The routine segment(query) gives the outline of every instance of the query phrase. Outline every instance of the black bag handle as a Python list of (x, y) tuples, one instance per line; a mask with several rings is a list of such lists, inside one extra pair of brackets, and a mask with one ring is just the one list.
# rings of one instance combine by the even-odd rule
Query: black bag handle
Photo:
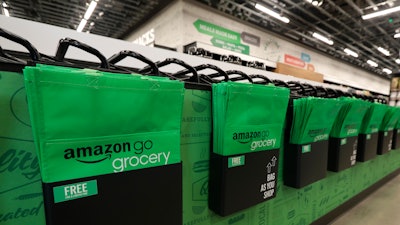
[(27, 49), (29, 53), (30, 58), (34, 61), (39, 61), (41, 57), (38, 51), (30, 42), (23, 38), (10, 32), (5, 30), (5, 29), (0, 28), (0, 36), (17, 43), (21, 45)]
[[(181, 66), (188, 70), (186, 73), (182, 74), (182, 71), (168, 75), (167, 76), (177, 79), (185, 81), (189, 81), (197, 83), (199, 83), (199, 77), (197, 71), (191, 66), (181, 60), (174, 58), (166, 58), (164, 61), (158, 62), (155, 63), (158, 68), (158, 69), (164, 66), (166, 66), (172, 64), (176, 64)], [(183, 78), (179, 76), (183, 75), (188, 73), (192, 73), (193, 75), (189, 78)], [(143, 69), (139, 72), (146, 72), (150, 70), (150, 67), (148, 66)]]
[(290, 86), (288, 85), (289, 84), (281, 80), (275, 79), (276, 80), (272, 80), (273, 84), (274, 84), (279, 87), (283, 87), (290, 88)]
[(295, 81), (289, 81), (285, 84), (287, 84), (290, 90), (292, 95), (304, 96), (305, 91), (305, 87), (299, 82)]
[(322, 86), (315, 86), (316, 92), (316, 96), (318, 97), (322, 97), (329, 98), (329, 94), (327, 89)]
[[(253, 83), (258, 84), (269, 84), (273, 82), (268, 78), (265, 76), (258, 74), (251, 74), (253, 75), (249, 75), (252, 79), (253, 81)], [(256, 81), (252, 78), (257, 78), (262, 79), (262, 81)]]
[[(140, 61), (146, 63), (149, 67), (150, 65), (151, 71), (148, 73), (154, 75), (159, 76), (159, 71), (155, 63), (149, 59), (138, 53), (130, 50), (124, 50), (117, 53), (115, 54), (108, 59), (109, 64), (115, 64), (119, 62), (125, 58), (129, 56), (139, 60)], [(139, 70), (139, 74), (141, 71), (142, 70)]]
[(20, 63), (26, 64), (26, 61), (23, 60), (13, 56), (4, 52), (1, 46), (0, 47), (0, 57), (3, 57), (4, 59), (14, 61)]
[(217, 73), (206, 75), (204, 74), (200, 75), (201, 82), (202, 81), (203, 81), (209, 84), (213, 83), (217, 83), (220, 82), (213, 79), (211, 78), (216, 77), (222, 76), (224, 77), (224, 81), (229, 81), (229, 77), (225, 71), (218, 67), (214, 65), (210, 64), (202, 64), (197, 66), (193, 67), (196, 71), (200, 71), (206, 69), (210, 69), (216, 71)]
[(229, 78), (230, 81), (234, 81), (247, 80), (251, 83), (253, 83), (253, 81), (251, 77), (245, 73), (241, 71), (237, 70), (228, 70), (230, 71), (226, 71), (227, 76), (236, 74), (241, 76), (239, 77), (233, 78)]
[(331, 88), (327, 87), (329, 88), (325, 88), (327, 92), (327, 97), (330, 98), (334, 98), (338, 97), (338, 91), (335, 89)]
[(316, 97), (317, 96), (317, 92), (316, 88), (312, 85), (310, 84), (304, 83), (302, 84), (304, 88), (302, 93), (300, 93), (304, 96), (312, 96)]
[(54, 57), (56, 61), (60, 61), (60, 62), (64, 61), (66, 53), (69, 47), (69, 46), (73, 46), (96, 56), (101, 62), (100, 67), (105, 69), (109, 69), (109, 64), (107, 60), (104, 55), (103, 55), (96, 49), (88, 45), (73, 39), (69, 38), (64, 38), (59, 41), (59, 43), (55, 57)]
[[(199, 65), (192, 68), (195, 69), (199, 77), (199, 80), (208, 84), (216, 83), (220, 82), (211, 78), (213, 78), (223, 76), (225, 81), (229, 81), (229, 78), (225, 71), (214, 65), (210, 64), (203, 64)], [(173, 74), (174, 77), (179, 77), (189, 73), (191, 73), (191, 71), (187, 69), (186, 69)], [(199, 71), (204, 70), (206, 69), (210, 69), (216, 71), (216, 73), (212, 74), (204, 75), (206, 74), (200, 74), (199, 76)]]

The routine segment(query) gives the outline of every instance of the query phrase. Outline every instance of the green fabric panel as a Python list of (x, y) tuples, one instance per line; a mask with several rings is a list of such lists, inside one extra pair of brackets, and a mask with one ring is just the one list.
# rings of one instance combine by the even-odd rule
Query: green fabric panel
[(212, 85), (213, 123), (214, 136), (213, 145), (213, 152), (224, 156), (265, 150), (276, 149), (281, 146), (281, 135), (287, 109), (289, 96), (289, 89), (272, 86), (268, 86), (255, 84), (249, 84), (229, 82), (225, 82)]
[(343, 102), (343, 104), (340, 110), (332, 127), (331, 131), (330, 136), (337, 138), (341, 138), (357, 136), (359, 134), (359, 130), (364, 116), (370, 106), (369, 103), (359, 99), (353, 98), (339, 98), (339, 100)]
[(388, 109), (384, 116), (379, 130), (382, 131), (389, 131), (394, 129), (399, 119), (400, 115), (400, 108), (395, 107), (391, 106), (387, 106)]
[(385, 105), (378, 103), (370, 103), (370, 107), (367, 111), (363, 119), (363, 121), (360, 129), (360, 133), (366, 134), (377, 133), (382, 122), (384, 116), (387, 110), (387, 105)]
[(297, 144), (305, 144), (319, 141), (328, 139), (331, 130), (336, 117), (340, 110), (343, 104), (343, 102), (337, 99), (328, 99), (311, 97), (302, 98), (293, 100), (293, 118), (292, 125), (290, 133), (290, 143)]
[(41, 173), (44, 182), (53, 182), (97, 175), (171, 164), (180, 162), (180, 126), (183, 96), (183, 83), (177, 81), (127, 74), (116, 74), (84, 69), (84, 70), (42, 65), (37, 67), (28, 67), (24, 69), (25, 79), (32, 122), (36, 142), (39, 152)]

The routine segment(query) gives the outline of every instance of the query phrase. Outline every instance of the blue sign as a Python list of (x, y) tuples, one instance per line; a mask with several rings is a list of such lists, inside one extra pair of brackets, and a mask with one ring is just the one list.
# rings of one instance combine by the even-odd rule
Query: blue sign
[(310, 55), (305, 53), (301, 53), (301, 60), (308, 63), (312, 60), (311, 59)]

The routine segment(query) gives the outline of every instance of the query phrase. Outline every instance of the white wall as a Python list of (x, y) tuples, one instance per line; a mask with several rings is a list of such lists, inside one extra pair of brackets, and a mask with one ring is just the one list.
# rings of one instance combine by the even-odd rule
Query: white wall
[(159, 14), (150, 20), (152, 21), (143, 25), (127, 38), (125, 40), (132, 42), (140, 36), (144, 34), (151, 29), (154, 29), (155, 40), (155, 44), (179, 49), (177, 50), (181, 52), (181, 43), (183, 43), (184, 34), (183, 27), (184, 22), (183, 17), (182, 9), (184, 4), (180, 1), (174, 1), (173, 3), (158, 13)]
[[(390, 90), (390, 81), (368, 72), (335, 59), (326, 56), (309, 48), (290, 42), (264, 30), (261, 30), (252, 25), (247, 24), (216, 12), (208, 7), (190, 0), (176, 2), (170, 7), (158, 14), (156, 18), (151, 20), (141, 29), (131, 35), (127, 40), (133, 40), (139, 35), (151, 28), (155, 28), (155, 34), (156, 43), (181, 49), (182, 46), (190, 43), (196, 41), (211, 45), (211, 36), (204, 34), (198, 32), (193, 24), (198, 18), (208, 22), (240, 33), (245, 32), (261, 37), (261, 42), (260, 47), (245, 44), (250, 46), (250, 55), (260, 58), (276, 62), (284, 62), (284, 55), (287, 54), (300, 58), (302, 53), (308, 54), (311, 58), (310, 63), (314, 66), (315, 71), (323, 74), (325, 80), (336, 82), (388, 95)], [(184, 27), (180, 29), (175, 27), (180, 25)], [(182, 34), (182, 37), (175, 36)]]

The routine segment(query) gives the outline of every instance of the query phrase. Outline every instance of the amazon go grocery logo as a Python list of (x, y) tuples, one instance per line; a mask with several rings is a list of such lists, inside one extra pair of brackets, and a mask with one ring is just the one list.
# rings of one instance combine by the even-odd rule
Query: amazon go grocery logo
[[(241, 132), (233, 133), (232, 139), (239, 142), (239, 143), (244, 144), (250, 143), (250, 150), (253, 151), (259, 148), (270, 147), (275, 147), (276, 143), (276, 138), (268, 138), (269, 136), (269, 132), (268, 130), (265, 130), (261, 131)], [(254, 140), (254, 139), (258, 139), (259, 140)]]
[[(75, 160), (78, 162), (88, 164), (93, 164), (112, 159), (112, 164), (115, 172), (120, 172), (124, 171), (127, 167), (139, 167), (148, 165), (155, 164), (163, 163), (164, 165), (168, 164), (170, 152), (165, 152), (148, 154), (144, 154), (145, 152), (150, 151), (153, 147), (153, 141), (149, 140), (144, 141), (126, 142), (98, 145), (78, 147), (76, 148), (69, 148), (64, 150), (64, 160)], [(127, 157), (118, 157), (111, 159), (114, 157), (112, 156), (128, 152), (133, 152), (135, 155)]]

